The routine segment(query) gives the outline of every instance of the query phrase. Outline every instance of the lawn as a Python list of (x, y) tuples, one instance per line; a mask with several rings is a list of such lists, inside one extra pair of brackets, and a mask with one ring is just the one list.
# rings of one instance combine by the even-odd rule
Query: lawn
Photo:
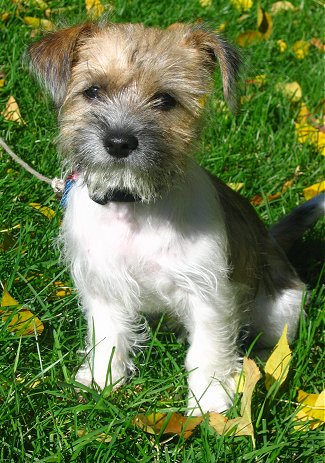
[[(185, 411), (186, 375), (183, 366), (185, 348), (172, 333), (165, 332), (163, 323), (151, 330), (147, 347), (136, 357), (137, 373), (119, 391), (74, 390), (74, 376), (82, 360), (81, 351), (86, 329), (69, 275), (60, 261), (56, 240), (62, 217), (62, 207), (50, 187), (36, 179), (19, 167), (0, 148), (0, 282), (17, 302), (36, 315), (45, 328), (42, 332), (21, 336), (10, 329), (10, 322), (19, 308), (13, 309), (9, 318), (3, 316), (6, 308), (2, 308), (0, 323), (0, 462), (7, 462), (218, 462), (323, 462), (324, 442), (320, 427), (306, 426), (301, 430), (296, 429), (297, 390), (320, 394), (323, 388), (322, 311), (323, 307), (321, 227), (320, 223), (297, 244), (292, 257), (310, 289), (310, 297), (305, 309), (307, 317), (302, 320), (298, 339), (292, 347), (292, 359), (287, 381), (271, 393), (266, 391), (262, 377), (253, 395), (252, 414), (256, 445), (248, 436), (217, 435), (205, 419), (189, 439), (179, 436), (152, 435), (136, 427), (133, 422), (138, 413)], [(245, 62), (240, 85), (241, 111), (234, 116), (224, 104), (218, 74), (213, 98), (207, 104), (205, 127), (197, 155), (199, 162), (228, 183), (241, 184), (241, 193), (253, 202), (263, 220), (269, 225), (304, 200), (304, 189), (322, 181), (322, 161), (319, 131), (324, 108), (322, 43), (313, 39), (324, 40), (324, 17), (321, 2), (292, 0), (295, 9), (272, 14), (272, 32), (268, 15), (260, 29), (265, 35), (249, 34), (256, 40), (243, 48), (242, 54)], [(60, 167), (55, 149), (56, 121), (52, 105), (30, 76), (22, 58), (25, 48), (41, 33), (27, 17), (51, 20), (58, 24), (72, 24), (86, 19), (85, 1), (0, 0), (0, 134), (12, 149), (37, 170), (48, 177), (60, 176)], [(205, 21), (213, 30), (220, 30), (233, 43), (245, 31), (257, 31), (257, 1), (225, 0), (216, 1), (180, 0), (176, 2), (144, 0), (113, 0), (107, 8), (112, 21), (143, 22), (147, 25), (166, 26), (175, 22)], [(18, 103), (23, 123), (6, 120), (3, 111), (10, 96)], [(306, 106), (310, 114), (306, 120), (316, 135), (306, 141), (299, 133), (299, 115)], [(272, 0), (262, 0), (261, 5), (267, 13), (272, 11)], [(301, 94), (291, 92), (286, 83), (299, 83)], [(232, 418), (238, 416), (239, 399), (227, 415)], [(46, 206), (51, 218), (30, 203)], [(233, 4), (249, 6), (246, 12)]]

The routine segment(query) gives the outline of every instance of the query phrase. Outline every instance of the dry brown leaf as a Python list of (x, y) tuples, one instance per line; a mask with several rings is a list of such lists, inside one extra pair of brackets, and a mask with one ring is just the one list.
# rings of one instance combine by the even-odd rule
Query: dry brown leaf
[(310, 429), (314, 429), (325, 423), (325, 389), (319, 394), (310, 394), (303, 391), (299, 389), (297, 401), (303, 405), (298, 407), (298, 410), (295, 416), (295, 421), (301, 422), (295, 426), (295, 430), (306, 430), (307, 428), (306, 423)]
[(148, 415), (140, 414), (134, 418), (133, 423), (134, 424), (144, 431), (148, 433), (157, 435), (161, 433), (162, 435), (169, 434), (182, 435), (186, 439), (190, 437), (196, 427), (201, 423), (204, 418), (203, 416), (197, 417), (189, 417), (176, 413), (167, 414), (165, 413), (153, 413)]
[(287, 376), (292, 355), (289, 346), (287, 338), (288, 325), (285, 325), (283, 332), (278, 342), (272, 352), (265, 365), (265, 386), (268, 391), (274, 383), (278, 382), (280, 386), (285, 380)]
[(311, 199), (320, 193), (324, 191), (325, 191), (325, 181), (324, 181), (317, 183), (310, 186), (304, 189), (303, 191), (305, 199), (307, 200)]
[[(259, 195), (255, 195), (250, 201), (252, 205), (253, 204), (255, 206), (259, 205), (263, 203), (264, 199), (263, 197)], [(266, 197), (266, 201), (269, 202), (278, 198), (281, 197), (282, 192), (276, 192), (278, 193), (271, 194)]]
[(310, 43), (317, 48), (323, 52), (325, 52), (325, 44), (323, 44), (321, 40), (317, 38), (314, 38), (310, 40)]
[(22, 119), (19, 107), (14, 97), (11, 95), (8, 100), (6, 104), (5, 108), (1, 113), (4, 118), (9, 121), (16, 122), (22, 125), (26, 122)]

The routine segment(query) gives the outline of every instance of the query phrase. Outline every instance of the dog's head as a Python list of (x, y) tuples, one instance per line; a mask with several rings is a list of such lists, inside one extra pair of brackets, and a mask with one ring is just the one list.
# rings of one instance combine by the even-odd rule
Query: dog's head
[(54, 32), (29, 47), (29, 54), (32, 71), (37, 75), (51, 95), (58, 109), (60, 130), (59, 147), (72, 168), (80, 171), (88, 185), (90, 195), (95, 199), (102, 199), (109, 187), (126, 190), (146, 201), (154, 200), (170, 189), (185, 174), (188, 155), (192, 153), (199, 131), (199, 122), (204, 100), (213, 88), (213, 74), (218, 61), (221, 69), (225, 98), (234, 106), (234, 89), (240, 61), (236, 51), (215, 34), (200, 27), (177, 24), (165, 30), (145, 27), (139, 24), (101, 24), (86, 23), (75, 27)]

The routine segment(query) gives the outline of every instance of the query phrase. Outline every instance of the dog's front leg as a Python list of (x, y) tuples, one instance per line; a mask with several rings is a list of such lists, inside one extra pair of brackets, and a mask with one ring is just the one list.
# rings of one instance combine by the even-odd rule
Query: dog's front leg
[(114, 388), (122, 385), (125, 380), (128, 369), (132, 368), (132, 363), (129, 359), (129, 351), (131, 350), (133, 333), (130, 327), (131, 326), (122, 306), (119, 306), (114, 300), (114, 303), (109, 302), (102, 298), (93, 295), (84, 298), (84, 304), (88, 327), (88, 337), (87, 356), (86, 360), (79, 370), (76, 376), (76, 381), (89, 386), (94, 382), (102, 389), (107, 385), (111, 384)]
[(186, 367), (189, 373), (188, 382), (189, 388), (188, 413), (196, 415), (210, 411), (216, 411), (221, 412), (226, 410), (231, 406), (235, 388), (234, 375), (240, 368), (240, 359), (236, 347), (236, 343), (238, 335), (238, 322), (235, 316), (224, 307), (221, 311), (200, 300), (193, 300), (188, 324), (189, 338), (190, 345), (186, 357)]

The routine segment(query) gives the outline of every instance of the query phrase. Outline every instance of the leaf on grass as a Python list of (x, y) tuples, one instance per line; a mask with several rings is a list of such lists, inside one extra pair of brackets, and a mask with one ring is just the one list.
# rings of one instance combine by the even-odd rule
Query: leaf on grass
[(1, 113), (4, 118), (9, 121), (16, 122), (19, 124), (24, 125), (26, 122), (22, 119), (19, 107), (14, 97), (11, 95), (8, 100), (6, 104), (5, 108)]
[(325, 133), (319, 130), (315, 127), (311, 125), (305, 124), (295, 123), (295, 127), (299, 143), (306, 143), (315, 145), (317, 150), (325, 157)]
[(246, 11), (250, 9), (253, 5), (253, 0), (231, 0), (232, 5), (238, 10), (242, 11)]
[(11, 233), (7, 232), (2, 235), (2, 241), (0, 244), (0, 251), (5, 252), (7, 251), (14, 246), (15, 242), (15, 240), (12, 235)]
[(304, 406), (299, 406), (298, 410), (295, 416), (295, 421), (303, 422), (302, 423), (295, 425), (295, 430), (307, 430), (307, 423), (310, 429), (315, 429), (321, 425), (325, 423), (325, 389), (319, 394), (310, 394), (303, 391), (299, 389), (297, 401)]
[(308, 55), (309, 51), (310, 45), (307, 41), (301, 40), (299, 40), (293, 45), (292, 50), (297, 59), (301, 60), (305, 58)]
[(201, 6), (201, 7), (206, 8), (208, 8), (212, 6), (212, 0), (199, 0), (199, 2)]
[(86, 11), (91, 18), (96, 19), (100, 17), (104, 12), (105, 8), (101, 3), (100, 0), (85, 0)]
[(50, 208), (46, 206), (42, 206), (41, 204), (37, 203), (29, 203), (29, 207), (30, 206), (36, 209), (45, 216), (50, 219), (51, 219), (55, 216), (55, 212)]
[(255, 387), (261, 376), (259, 369), (254, 361), (245, 357), (244, 356), (243, 369), (244, 379), (243, 392), (241, 402), (241, 416), (237, 418), (229, 420), (225, 416), (215, 412), (211, 412), (209, 415), (209, 423), (219, 435), (226, 434), (231, 434), (235, 436), (247, 435), (251, 437), (253, 442), (253, 446), (255, 447), (254, 429), (251, 420), (251, 405), (252, 397)]
[(304, 189), (303, 191), (305, 199), (307, 200), (311, 199), (320, 193), (324, 191), (325, 191), (325, 181), (324, 181), (317, 183), (310, 186)]
[(267, 78), (266, 74), (261, 74), (254, 77), (255, 78), (245, 80), (245, 83), (249, 85), (252, 84), (257, 85), (255, 86), (260, 87), (262, 86), (266, 83), (267, 79)]
[(294, 102), (297, 102), (301, 100), (302, 96), (302, 91), (300, 86), (298, 82), (294, 81), (295, 82), (284, 83), (280, 83), (276, 84), (275, 89), (279, 92), (280, 92), (287, 98)]
[(272, 352), (266, 363), (264, 368), (266, 376), (265, 379), (265, 386), (268, 391), (274, 383), (278, 382), (280, 386), (285, 380), (287, 376), (292, 355), (289, 346), (287, 338), (288, 327), (286, 323), (283, 332), (278, 342)]
[(270, 11), (273, 15), (277, 14), (281, 12), (289, 11), (291, 10), (292, 11), (296, 9), (292, 3), (288, 1), (277, 1), (271, 5)]
[[(7, 325), (6, 329), (11, 332), (16, 332), (19, 336), (33, 335), (36, 329), (37, 334), (41, 334), (44, 329), (43, 323), (34, 315), (27, 309), (20, 307), (16, 313), (8, 310), (0, 310), (2, 316), (2, 320), (5, 324), (9, 318), (10, 320)], [(1, 307), (19, 306), (19, 303), (11, 296), (6, 287), (4, 289), (1, 301)]]
[(287, 50), (288, 46), (286, 42), (284, 40), (280, 39), (278, 40), (277, 41), (277, 45), (280, 52), (280, 53), (284, 53)]
[(237, 192), (239, 191), (244, 187), (244, 183), (240, 182), (238, 183), (228, 183), (227, 185), (233, 190)]
[(236, 41), (240, 47), (245, 47), (256, 44), (262, 41), (263, 39), (263, 34), (258, 31), (250, 30), (237, 35)]
[[(257, 206), (263, 203), (264, 202), (264, 198), (263, 197), (259, 195), (255, 195), (250, 201), (254, 206)], [(270, 202), (281, 197), (282, 193), (280, 192), (276, 192), (276, 193), (268, 195), (266, 198), (266, 202)]]
[(314, 38), (310, 40), (310, 43), (318, 49), (324, 52), (325, 52), (325, 44), (323, 44), (321, 40), (317, 38)]
[(55, 27), (52, 21), (45, 19), (36, 18), (36, 17), (25, 16), (23, 20), (25, 24), (35, 29), (42, 29), (46, 31), (51, 31), (55, 30)]
[(186, 439), (191, 436), (195, 428), (201, 423), (204, 418), (203, 416), (197, 417), (190, 417), (184, 416), (178, 413), (153, 413), (147, 415), (143, 414), (139, 414), (134, 418), (133, 423), (145, 432), (156, 435), (161, 434), (163, 435), (168, 434), (182, 435)]
[(264, 40), (267, 40), (270, 36), (272, 32), (273, 26), (272, 18), (271, 18), (270, 14), (265, 11), (260, 5), (258, 5), (257, 18), (257, 27), (258, 31), (262, 34)]
[(71, 293), (71, 288), (64, 283), (60, 281), (55, 281), (53, 284), (55, 288), (55, 295), (60, 298), (61, 297), (65, 297), (70, 295)]

